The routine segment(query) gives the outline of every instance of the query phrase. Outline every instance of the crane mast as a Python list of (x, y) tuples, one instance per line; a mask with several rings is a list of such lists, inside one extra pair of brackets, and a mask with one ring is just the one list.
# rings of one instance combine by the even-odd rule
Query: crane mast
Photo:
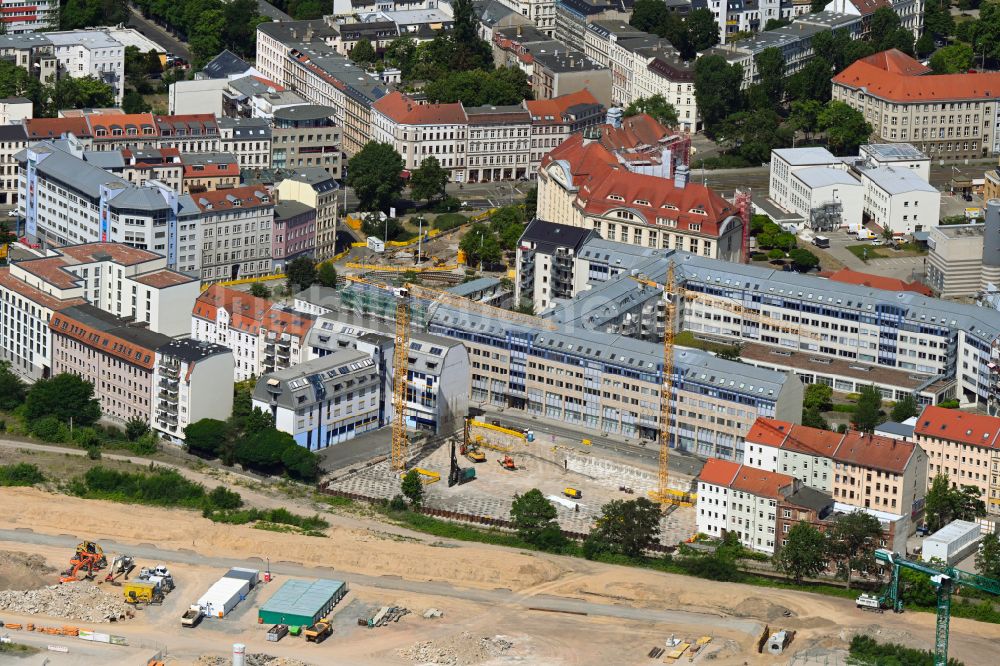
[(396, 306), (394, 358), (393, 397), (394, 416), (392, 433), (391, 462), (392, 469), (400, 471), (405, 469), (408, 453), (408, 436), (406, 426), (405, 410), (408, 381), (410, 326), (410, 297), (407, 289), (401, 289)]

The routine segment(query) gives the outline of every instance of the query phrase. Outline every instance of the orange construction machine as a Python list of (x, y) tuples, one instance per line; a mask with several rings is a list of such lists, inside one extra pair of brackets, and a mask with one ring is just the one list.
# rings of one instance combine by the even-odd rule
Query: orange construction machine
[(107, 561), (102, 548), (94, 541), (85, 541), (78, 544), (76, 551), (70, 562), (70, 568), (63, 572), (60, 579), (60, 583), (75, 582), (79, 580), (78, 575), (80, 571), (85, 571), (85, 579), (94, 579), (94, 572), (107, 567)]

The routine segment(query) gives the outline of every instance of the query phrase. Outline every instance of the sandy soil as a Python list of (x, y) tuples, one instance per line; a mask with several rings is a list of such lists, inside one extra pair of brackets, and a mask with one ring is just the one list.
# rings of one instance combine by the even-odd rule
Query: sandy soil
[(7, 551), (0, 560), (0, 590), (29, 590), (53, 584), (56, 575), (57, 569), (46, 564), (37, 554), (25, 552)]
[[(143, 543), (225, 557), (263, 557), (374, 575), (397, 575), (405, 579), (447, 581), (462, 588), (510, 588), (523, 599), (540, 595), (581, 599), (589, 602), (650, 609), (707, 612), (720, 618), (697, 629), (715, 637), (709, 653), (697, 658), (719, 664), (768, 664), (792, 662), (749, 653), (751, 640), (743, 632), (727, 629), (727, 618), (744, 617), (799, 632), (791, 652), (810, 653), (843, 649), (851, 636), (860, 630), (927, 650), (932, 644), (934, 616), (924, 613), (874, 615), (858, 611), (850, 600), (702, 580), (473, 544), (444, 549), (430, 545), (435, 539), (417, 534), (406, 540), (377, 526), (331, 527), (325, 539), (213, 524), (195, 513), (83, 500), (31, 489), (0, 489), (1, 501), (17, 510), (0, 515), (0, 529), (29, 528), (36, 532)], [(645, 653), (675, 632), (680, 638), (694, 638), (669, 624), (527, 611), (522, 605), (491, 605), (447, 597), (355, 587), (335, 618), (335, 638), (319, 646), (286, 640), (276, 645), (266, 643), (254, 609), (278, 587), (267, 586), (233, 617), (182, 633), (176, 619), (221, 573), (214, 569), (179, 565), (173, 570), (179, 586), (162, 607), (149, 609), (115, 629), (152, 648), (167, 644), (175, 664), (191, 664), (202, 654), (225, 654), (233, 641), (246, 642), (248, 650), (301, 659), (307, 663), (412, 664), (397, 653), (421, 641), (452, 641), (464, 631), (478, 637), (507, 636), (515, 644), (511, 651), (487, 663), (491, 666), (514, 663), (559, 666), (651, 663)], [(970, 666), (993, 665), (1000, 626), (956, 619), (952, 621), (951, 654)], [(396, 625), (372, 630), (356, 626), (356, 618), (381, 605), (402, 605), (415, 612)], [(54, 567), (67, 558), (64, 551), (11, 543), (0, 548), (34, 553)], [(429, 606), (446, 612), (441, 620), (426, 620), (419, 616)]]

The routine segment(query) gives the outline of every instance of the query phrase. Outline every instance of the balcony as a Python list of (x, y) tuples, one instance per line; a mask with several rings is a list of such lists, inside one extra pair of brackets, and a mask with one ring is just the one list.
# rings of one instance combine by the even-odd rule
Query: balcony
[(169, 378), (161, 377), (159, 384), (159, 388), (176, 393), (178, 388), (179, 381), (175, 378)]
[(177, 403), (171, 403), (163, 401), (160, 401), (158, 408), (159, 411), (168, 413), (169, 414), (177, 414), (178, 408)]

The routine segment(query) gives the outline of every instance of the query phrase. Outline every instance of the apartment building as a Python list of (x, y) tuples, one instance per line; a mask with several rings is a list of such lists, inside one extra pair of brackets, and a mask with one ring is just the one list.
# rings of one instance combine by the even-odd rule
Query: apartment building
[(633, 27), (626, 20), (614, 19), (598, 19), (587, 22), (583, 38), (583, 45), (582, 49), (587, 56), (596, 62), (606, 67), (610, 67), (610, 45), (614, 42), (637, 38), (649, 37), (649, 34)]
[(315, 227), (315, 244), (314, 257), (318, 260), (328, 259), (336, 254), (336, 234), (337, 230), (339, 186), (327, 170), (317, 167), (308, 167), (288, 173), (276, 186), (279, 201), (294, 201), (314, 209), (316, 218)]
[(235, 381), (241, 381), (295, 365), (306, 360), (306, 337), (316, 317), (272, 304), (267, 300), (251, 296), (247, 293), (213, 284), (197, 298), (193, 307), (190, 330), (192, 339), (221, 345), (233, 351), (235, 362), (232, 375)]
[(585, 36), (588, 24), (594, 21), (603, 20), (614, 20), (627, 21), (631, 14), (632, 2), (625, 0), (556, 0), (555, 5), (554, 17), (555, 29), (554, 34), (555, 38), (576, 50), (583, 51), (585, 46)]
[(872, 16), (879, 7), (888, 6), (899, 16), (901, 27), (911, 31), (915, 39), (919, 38), (923, 31), (923, 16), (926, 3), (920, 0), (891, 0), (886, 3), (878, 3), (865, 0), (833, 0), (825, 7), (825, 11), (833, 11), (861, 17), (864, 28), (861, 35), (866, 38), (870, 33), (870, 27)]
[(176, 444), (184, 443), (186, 426), (205, 418), (224, 420), (232, 413), (233, 404), (232, 377), (234, 361), (232, 352), (224, 346), (184, 338), (172, 340), (156, 350), (152, 378), (153, 406), (150, 424), (161, 438)]
[(258, 379), (253, 394), (253, 404), (273, 416), (276, 428), (293, 436), (297, 444), (311, 451), (323, 449), (349, 440), (363, 433), (379, 427), (379, 406), (381, 402), (381, 387), (375, 362), (368, 354), (354, 350), (342, 350), (323, 357), (307, 361), (294, 366), (264, 375)]
[(257, 170), (270, 168), (271, 164), (272, 143), (273, 139), (271, 125), (267, 120), (259, 118), (235, 118), (223, 117), (218, 120), (220, 135), (220, 144), (222, 152), (231, 154), (236, 156), (240, 169)]
[(273, 271), (272, 258), (274, 202), (270, 194), (261, 188), (250, 186), (201, 193), (194, 196), (195, 204), (201, 213), (200, 236), (202, 241), (201, 248), (200, 276), (203, 283), (207, 283), (268, 275)]
[(530, 178), (535, 178), (543, 156), (574, 134), (590, 127), (601, 124), (605, 117), (605, 109), (587, 89), (578, 92), (551, 99), (539, 100), (525, 100), (524, 105), (531, 117), (531, 151), (529, 165)]
[(313, 105), (299, 105), (275, 111), (273, 119), (271, 164), (273, 168), (294, 170), (300, 168), (319, 167), (326, 169), (333, 178), (341, 178), (342, 137), (341, 128), (336, 125), (335, 110), (329, 106)]
[(605, 125), (571, 137), (543, 158), (538, 175), (538, 218), (552, 222), (594, 230), (603, 238), (646, 247), (682, 249), (709, 257), (737, 260), (742, 251), (742, 223), (734, 206), (704, 185), (688, 182), (688, 168), (682, 164), (673, 168), (684, 148), (679, 138), (647, 115), (625, 120), (621, 126)]
[(543, 49), (534, 53), (532, 59), (532, 74), (529, 78), (535, 99), (549, 99), (582, 91), (589, 91), (601, 104), (608, 105), (612, 104), (612, 77), (608, 68), (589, 59), (581, 50), (547, 50)]
[(749, 466), (793, 476), (804, 484), (825, 492), (841, 503), (896, 514), (909, 514), (914, 521), (922, 514), (927, 484), (927, 454), (913, 442), (853, 431), (842, 434), (759, 417), (747, 435), (743, 463)]
[(890, 143), (912, 143), (933, 159), (975, 159), (1000, 152), (998, 103), (991, 91), (1000, 88), (1000, 73), (987, 72), (939, 75), (928, 73), (928, 69), (912, 58), (894, 50), (873, 55), (855, 62), (833, 78), (833, 99), (844, 102), (860, 112), (872, 126), (878, 141)]
[(28, 146), (28, 137), (23, 125), (19, 123), (0, 125), (0, 210), (7, 212), (15, 208), (18, 200), (18, 175), (19, 171), (16, 156)]
[[(471, 401), (579, 425), (636, 440), (657, 438), (662, 378), (662, 345), (577, 326), (555, 324), (559, 332), (549, 331), (544, 323), (519, 325), (485, 307), (470, 303), (464, 308), (439, 307), (426, 321), (426, 331), (464, 344), (469, 351), (470, 365)], [(801, 414), (802, 385), (782, 372), (764, 371), (720, 359), (698, 350), (678, 349), (675, 357), (674, 378), (677, 449), (732, 459), (742, 457), (743, 435), (758, 414), (795, 421)], [(396, 300), (391, 294), (367, 285), (354, 284), (337, 292), (343, 317), (356, 310), (391, 322)]]
[(941, 192), (910, 169), (887, 166), (870, 169), (862, 171), (863, 202), (864, 212), (869, 220), (883, 229), (887, 229), (898, 235), (906, 235), (936, 227), (939, 219)]
[(426, 157), (433, 156), (450, 175), (452, 182), (464, 182), (466, 170), (466, 150), (468, 143), (469, 120), (461, 103), (437, 104), (418, 104), (398, 91), (392, 91), (373, 104), (372, 112), (374, 140), (391, 144), (402, 157), (405, 169), (412, 171), (420, 167)]
[(521, 13), (517, 8), (501, 0), (487, 0), (474, 6), (478, 23), (478, 31), (479, 37), (488, 43), (492, 43), (494, 31), (505, 28), (520, 26), (528, 26), (535, 25), (534, 21), (526, 15)]
[(31, 240), (55, 246), (100, 242), (119, 242), (166, 256), (168, 266), (184, 272), (196, 271), (200, 266), (199, 229), (201, 214), (191, 198), (154, 181), (139, 186), (65, 151), (54, 143), (45, 141), (34, 144), (18, 155), (20, 173), (18, 203), (18, 213), (24, 221), (24, 233)]
[(228, 189), (240, 185), (240, 166), (235, 156), (227, 153), (209, 152), (211, 153), (183, 153), (178, 156), (183, 167), (183, 179), (182, 184), (183, 192), (189, 194), (195, 194), (213, 190)]
[(115, 104), (120, 106), (124, 93), (125, 65), (125, 46), (105, 31), (97, 30), (75, 30), (71, 31), (47, 32), (43, 34), (53, 46), (53, 53), (59, 65), (60, 72), (74, 78), (91, 76), (111, 86), (115, 96)]
[(124, 149), (173, 148), (182, 153), (191, 152), (218, 152), (220, 148), (219, 128), (215, 116), (210, 114), (195, 114), (156, 116), (150, 113), (128, 114), (117, 112), (84, 112), (80, 114), (61, 118), (34, 118), (23, 121), (30, 141), (55, 140), (72, 134), (82, 147), (99, 151), (120, 151)]
[(493, 106), (465, 107), (464, 111), (468, 119), (468, 142), (466, 152), (467, 164), (465, 182), (474, 183), (527, 178), (528, 174), (532, 126), (531, 114), (521, 105)]
[(590, 41), (593, 50), (603, 57), (606, 52), (612, 77), (612, 102), (617, 105), (626, 106), (639, 99), (660, 95), (675, 107), (678, 113), (680, 128), (691, 133), (700, 128), (697, 106), (694, 96), (694, 71), (693, 62), (684, 61), (668, 40), (645, 33), (615, 33), (608, 30), (591, 29), (588, 34), (593, 36)]
[(29, 5), (18, 2), (3, 2), (4, 17), (7, 28), (7, 34), (13, 36), (30, 35), (37, 31), (45, 30), (58, 23), (59, 3), (42, 0)]
[[(437, 434), (453, 433), (462, 427), (463, 419), (468, 414), (470, 365), (469, 354), (461, 342), (413, 329), (407, 359), (407, 391), (404, 412), (407, 428)], [(295, 308), (321, 314), (308, 336), (309, 357), (322, 357), (348, 349), (362, 351), (374, 359), (382, 387), (382, 398), (379, 410), (379, 426), (386, 425), (396, 417), (392, 403), (394, 372), (394, 323), (365, 315), (362, 309), (345, 307), (336, 291), (315, 286), (297, 296)]]
[(301, 256), (312, 256), (315, 250), (316, 238), (316, 209), (295, 201), (279, 201), (274, 208), (274, 222), (272, 252), (272, 265), (275, 273), (284, 272), (287, 263)]
[(945, 474), (952, 486), (972, 486), (977, 488), (990, 516), (1000, 515), (1000, 418), (927, 405), (918, 418), (914, 433), (916, 443), (928, 455), (927, 480), (928, 486), (938, 474)]
[(587, 287), (577, 281), (584, 279), (573, 270), (573, 262), (585, 243), (599, 236), (593, 230), (547, 222), (536, 218), (528, 224), (516, 248), (518, 280), (515, 284), (515, 304), (532, 304), (537, 312), (543, 312), (558, 299), (569, 299)]
[(716, 2), (706, 3), (713, 15), (720, 31), (720, 43), (725, 44), (731, 41), (736, 34), (761, 31), (769, 20), (790, 20), (793, 16), (793, 7), (788, 3), (783, 3), (779, 0), (760, 0), (754, 3), (732, 2)]

